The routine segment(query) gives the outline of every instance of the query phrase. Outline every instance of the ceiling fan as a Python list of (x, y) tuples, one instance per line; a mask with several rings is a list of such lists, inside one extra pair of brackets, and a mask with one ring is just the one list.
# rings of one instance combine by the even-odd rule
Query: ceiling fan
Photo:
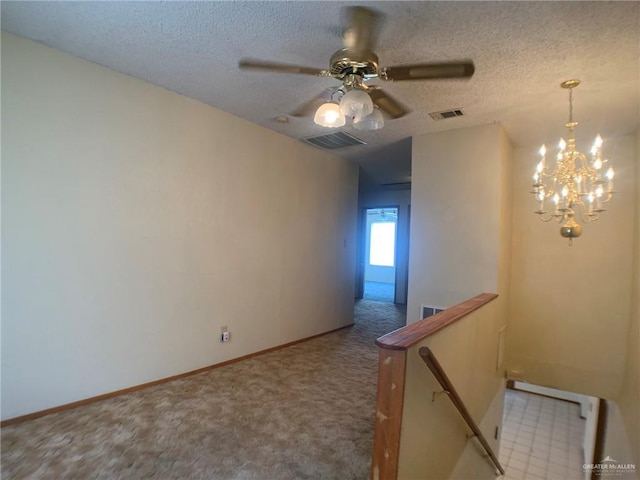
[(472, 77), (475, 69), (472, 61), (416, 64), (386, 67), (379, 67), (377, 56), (374, 52), (383, 17), (378, 11), (364, 7), (356, 6), (343, 8), (343, 48), (337, 51), (331, 56), (328, 69), (323, 69), (252, 59), (242, 59), (239, 63), (239, 68), (246, 69), (329, 77), (342, 81), (342, 85), (328, 89), (293, 112), (292, 116), (307, 116), (316, 111), (314, 120), (317, 124), (329, 127), (338, 127), (344, 125), (346, 116), (353, 118), (354, 127), (366, 130), (381, 128), (383, 121), (381, 111), (393, 119), (403, 117), (411, 111), (376, 85), (367, 85), (367, 81), (376, 78), (387, 81), (429, 80)]

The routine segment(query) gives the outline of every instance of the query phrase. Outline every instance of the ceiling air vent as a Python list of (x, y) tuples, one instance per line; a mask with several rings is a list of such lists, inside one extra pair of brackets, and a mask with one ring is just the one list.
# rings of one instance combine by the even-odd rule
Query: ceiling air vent
[(317, 147), (328, 149), (334, 149), (366, 144), (367, 143), (351, 135), (344, 132), (338, 132), (330, 134), (307, 138), (302, 140)]
[(429, 113), (429, 114), (433, 120), (442, 120), (461, 116), (465, 115), (462, 109), (453, 109), (451, 110), (436, 112)]

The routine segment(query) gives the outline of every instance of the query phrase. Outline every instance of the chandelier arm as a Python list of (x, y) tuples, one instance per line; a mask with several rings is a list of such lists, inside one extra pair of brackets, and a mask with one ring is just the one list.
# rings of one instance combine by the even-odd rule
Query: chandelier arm
[(581, 215), (581, 219), (583, 223), (588, 224), (586, 223), (591, 223), (598, 220), (600, 218), (598, 213), (593, 213), (591, 214), (587, 214), (586, 219), (585, 217)]
[(551, 188), (547, 190), (547, 189), (544, 190), (545, 194), (544, 199), (545, 197), (545, 200), (551, 197), (555, 194), (555, 184), (554, 187)]
[[(598, 215), (593, 213), (589, 214), (588, 210), (584, 204), (585, 203), (580, 200), (573, 205), (577, 207), (579, 217), (583, 223), (590, 223), (594, 218), (594, 217)], [(575, 211), (577, 209), (574, 209), (574, 213)]]
[[(538, 214), (541, 221), (545, 222), (545, 223), (550, 221), (554, 219), (554, 216), (551, 214), (549, 214), (546, 212), (542, 214)], [(548, 217), (543, 216), (547, 213)]]
[(565, 215), (563, 211), (563, 213), (558, 213), (557, 208), (555, 213), (550, 213), (543, 210), (539, 210), (534, 212), (539, 216), (540, 220), (546, 223), (552, 220), (556, 220), (559, 224), (565, 219)]
[(552, 196), (556, 193), (557, 183), (557, 178), (556, 171), (553, 171), (548, 177), (552, 182), (552, 187), (549, 189), (547, 198)]
[(546, 164), (546, 160), (544, 164), (543, 165), (541, 173), (540, 171), (541, 178), (550, 178), (551, 176), (550, 167)]
[(591, 177), (595, 176), (595, 169), (589, 166), (586, 155), (581, 153), (580, 152), (579, 156), (581, 167), (582, 171), (583, 170)]
[(581, 181), (579, 184), (580, 190), (578, 193), (584, 195), (587, 190), (591, 189), (586, 187), (591, 184), (591, 180), (593, 176), (590, 171), (587, 160), (585, 155), (581, 153), (577, 154), (578, 161), (580, 166), (578, 167), (576, 172)]
[(602, 199), (601, 200), (602, 203), (607, 203), (611, 201), (613, 197), (613, 193), (616, 193), (613, 191), (608, 191), (607, 194), (606, 198)]

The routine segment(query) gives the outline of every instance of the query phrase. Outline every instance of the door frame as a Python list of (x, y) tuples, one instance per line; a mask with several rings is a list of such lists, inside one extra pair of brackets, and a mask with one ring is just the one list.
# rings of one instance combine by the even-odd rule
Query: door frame
[[(398, 251), (399, 221), (401, 210), (400, 205), (386, 205), (361, 207), (359, 212), (358, 227), (357, 256), (355, 287), (355, 299), (362, 299), (364, 295), (365, 271), (366, 251), (366, 238), (369, 234), (366, 230), (367, 218), (366, 214), (368, 210), (385, 209), (396, 209), (397, 214), (394, 245), (394, 290), (393, 303), (396, 303), (396, 288), (398, 281)], [(405, 287), (405, 298), (407, 289)]]

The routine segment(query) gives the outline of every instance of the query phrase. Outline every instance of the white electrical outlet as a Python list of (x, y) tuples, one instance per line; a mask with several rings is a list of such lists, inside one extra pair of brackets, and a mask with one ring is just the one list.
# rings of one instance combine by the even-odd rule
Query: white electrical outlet
[(230, 341), (230, 333), (228, 330), (227, 326), (223, 326), (221, 329), (221, 334), (220, 339), (221, 343), (225, 343)]

